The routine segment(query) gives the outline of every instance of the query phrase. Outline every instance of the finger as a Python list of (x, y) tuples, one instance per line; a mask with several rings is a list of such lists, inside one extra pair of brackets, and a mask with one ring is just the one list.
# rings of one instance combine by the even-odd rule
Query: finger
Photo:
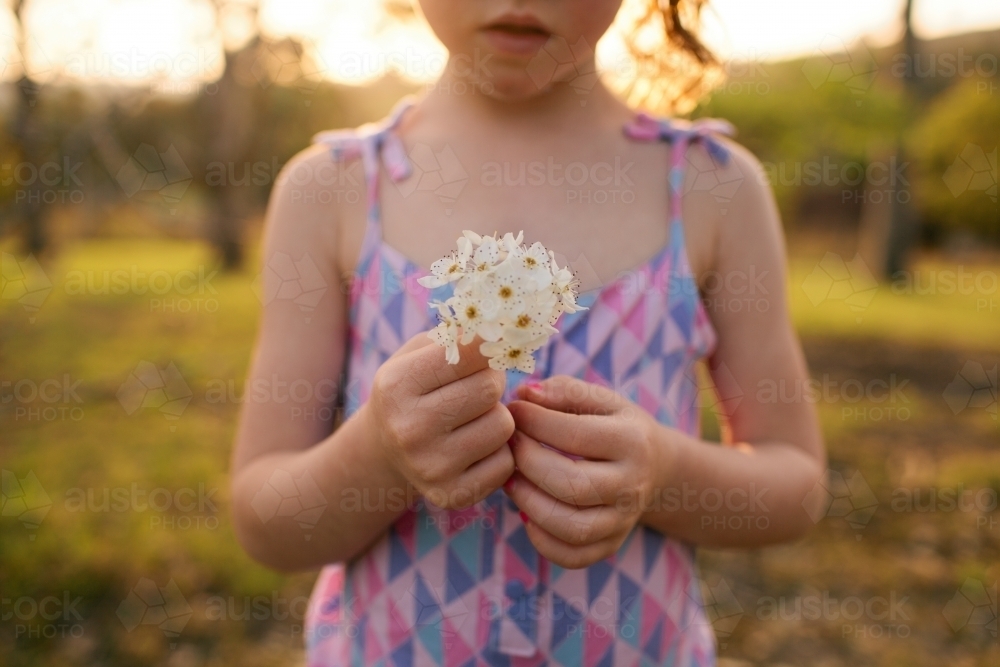
[(510, 442), (516, 465), (520, 473), (547, 494), (568, 504), (583, 507), (614, 503), (614, 493), (612, 489), (610, 463), (585, 460), (574, 460), (545, 447), (535, 439), (516, 428)]
[(598, 460), (614, 460), (617, 454), (607, 446), (614, 441), (613, 425), (615, 420), (610, 417), (585, 414), (573, 414), (549, 409), (529, 401), (514, 400), (508, 406), (518, 429), (538, 441), (557, 448), (567, 453)]
[(632, 403), (608, 387), (565, 375), (557, 375), (538, 382), (526, 383), (517, 387), (517, 394), (519, 398), (530, 401), (547, 408), (569, 413), (607, 415)]
[(477, 336), (470, 344), (459, 346), (460, 353), (458, 364), (449, 364), (446, 359), (444, 350), (436, 345), (425, 345), (411, 351), (405, 355), (409, 363), (406, 381), (415, 383), (418, 392), (424, 394), (489, 367), (489, 360), (479, 352), (479, 346), (483, 341)]
[(464, 509), (481, 501), (498, 489), (514, 470), (513, 457), (505, 443), (489, 456), (475, 463), (449, 483), (439, 486), (432, 486), (421, 490), (423, 496), (431, 503), (440, 508), (455, 509)]
[(485, 458), (473, 464), (459, 477), (459, 484), (473, 489), (473, 504), (482, 500), (501, 487), (513, 475), (515, 466), (513, 456), (509, 447), (505, 444)]
[(505, 446), (514, 429), (513, 419), (504, 404), (496, 403), (484, 414), (454, 430), (449, 438), (449, 445), (454, 445), (450, 453), (460, 470), (465, 470), (473, 464), (485, 458), (501, 447)]
[(503, 394), (505, 386), (505, 375), (502, 371), (486, 368), (418, 397), (415, 406), (432, 410), (438, 415), (444, 428), (450, 431), (463, 425), (483, 414), (499, 402)]
[(563, 502), (545, 493), (520, 473), (515, 473), (512, 483), (504, 487), (511, 498), (530, 520), (558, 539), (574, 546), (580, 546), (600, 541), (621, 530), (624, 524), (623, 517), (615, 508), (605, 505), (581, 508)]
[(612, 536), (601, 541), (581, 546), (576, 546), (563, 541), (549, 533), (531, 520), (526, 525), (526, 530), (530, 540), (540, 554), (550, 561), (567, 569), (578, 569), (590, 566), (615, 554), (623, 541), (623, 536)]
[(431, 345), (433, 342), (427, 335), (427, 331), (423, 331), (412, 336), (399, 347), (391, 356), (393, 357), (402, 356), (408, 353), (421, 348), (427, 345)]

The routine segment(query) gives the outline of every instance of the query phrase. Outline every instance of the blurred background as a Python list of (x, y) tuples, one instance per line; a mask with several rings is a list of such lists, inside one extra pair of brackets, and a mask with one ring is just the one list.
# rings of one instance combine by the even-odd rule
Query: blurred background
[[(0, 460), (3, 500), (0, 522), (0, 661), (8, 665), (300, 665), (305, 605), (315, 574), (277, 575), (252, 562), (236, 544), (227, 512), (227, 461), (260, 305), (272, 298), (297, 299), (305, 315), (318, 289), (294, 267), (261, 262), (258, 239), (268, 194), (283, 165), (319, 131), (380, 119), (402, 95), (421, 90), (445, 66), (444, 52), (406, 0), (7, 0), (0, 8)], [(997, 592), (1000, 575), (1000, 433), (996, 382), (1000, 357), (1000, 219), (997, 158), (1000, 139), (1000, 4), (992, 0), (843, 0), (837, 3), (727, 0), (708, 4), (703, 17), (705, 39), (723, 60), (724, 81), (690, 116), (725, 116), (763, 163), (784, 217), (791, 268), (788, 290), (815, 384), (810, 390), (756, 387), (721, 396), (705, 385), (705, 426), (708, 437), (719, 437), (712, 406), (775, 390), (775, 400), (814, 400), (820, 411), (830, 457), (829, 482), (813, 490), (830, 501), (812, 534), (796, 544), (754, 551), (700, 553), (705, 599), (725, 665), (990, 665), (1000, 665)], [(614, 29), (596, 48), (602, 74), (613, 82), (630, 72), (628, 58)], [(721, 182), (708, 170), (692, 182), (724, 204), (741, 182)], [(326, 499), (285, 497), (308, 535), (313, 510)], [(257, 290), (261, 271), (275, 271), (287, 282), (278, 296)], [(427, 165), (431, 189), (468, 175), (441, 177)], [(585, 96), (594, 78), (579, 77), (578, 92)]]

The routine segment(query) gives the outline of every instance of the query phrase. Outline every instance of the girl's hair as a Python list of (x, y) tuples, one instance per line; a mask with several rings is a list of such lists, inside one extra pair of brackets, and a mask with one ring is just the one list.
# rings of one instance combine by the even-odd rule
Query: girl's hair
[(645, 108), (654, 112), (671, 114), (688, 112), (723, 79), (723, 72), (718, 60), (697, 36), (701, 9), (708, 0), (626, 0), (618, 19), (624, 22), (624, 42), (634, 63), (634, 73), (624, 81), (623, 93), (630, 105)]

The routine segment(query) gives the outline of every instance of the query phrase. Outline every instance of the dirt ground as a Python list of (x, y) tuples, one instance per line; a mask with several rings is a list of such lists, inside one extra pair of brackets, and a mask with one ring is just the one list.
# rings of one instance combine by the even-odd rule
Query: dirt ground
[[(992, 351), (923, 347), (881, 340), (810, 337), (803, 342), (813, 379), (828, 379), (846, 389), (833, 400), (819, 400), (832, 475), (847, 482), (847, 516), (837, 500), (806, 539), (791, 545), (746, 552), (702, 551), (700, 556), (706, 601), (720, 644), (720, 664), (730, 667), (746, 665), (805, 665), (827, 667), (854, 665), (953, 665), (986, 667), (1000, 664), (997, 630), (997, 581), (1000, 576), (1000, 514), (997, 510), (997, 493), (1000, 488), (1000, 432), (996, 419), (996, 371), (1000, 355)], [(955, 376), (979, 369), (992, 372), (992, 405), (954, 410), (944, 398), (946, 390), (960, 398), (963, 386)], [(853, 381), (865, 387), (895, 384), (898, 396), (880, 401), (847, 402), (855, 396), (845, 388)]]

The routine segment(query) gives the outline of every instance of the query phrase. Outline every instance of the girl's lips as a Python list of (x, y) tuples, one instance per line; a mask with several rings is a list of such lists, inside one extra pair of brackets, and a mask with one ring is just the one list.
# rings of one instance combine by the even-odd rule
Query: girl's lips
[(534, 55), (548, 41), (550, 34), (542, 29), (524, 26), (497, 24), (485, 28), (483, 32), (486, 38), (497, 51), (513, 55)]

